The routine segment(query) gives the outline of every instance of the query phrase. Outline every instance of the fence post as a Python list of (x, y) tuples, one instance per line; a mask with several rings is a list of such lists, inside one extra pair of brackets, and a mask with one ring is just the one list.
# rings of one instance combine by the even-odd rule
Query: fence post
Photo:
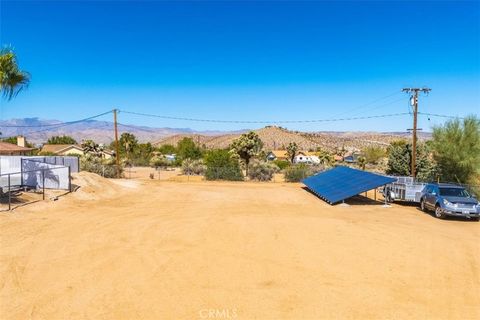
[(42, 172), (42, 182), (43, 196), (43, 200), (45, 200), (45, 169), (43, 169)]
[(21, 186), (22, 188), (24, 184), (23, 177), (23, 160), (25, 159), (21, 158), (21, 164), (20, 168), (21, 176)]
[(69, 187), (69, 192), (72, 192), (71, 183), (71, 169), (69, 165), (68, 167), (68, 171)]
[(11, 177), (10, 179), (11, 174), (8, 174), (8, 196), (9, 208), (9, 212), (11, 209)]

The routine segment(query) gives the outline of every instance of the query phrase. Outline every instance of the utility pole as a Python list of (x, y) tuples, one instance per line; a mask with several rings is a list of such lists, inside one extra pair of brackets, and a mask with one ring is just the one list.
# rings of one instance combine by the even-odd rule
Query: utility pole
[(117, 171), (117, 177), (120, 178), (120, 168), (119, 149), (118, 133), (117, 120), (117, 109), (115, 109), (113, 110), (114, 118), (114, 125), (115, 143), (115, 150)]
[(411, 94), (411, 103), (413, 107), (413, 118), (412, 141), (412, 148), (411, 171), (411, 175), (415, 180), (416, 174), (416, 156), (417, 126), (418, 102), (418, 97), (419, 91), (427, 95), (432, 89), (425, 87), (421, 88), (403, 88), (402, 91)]

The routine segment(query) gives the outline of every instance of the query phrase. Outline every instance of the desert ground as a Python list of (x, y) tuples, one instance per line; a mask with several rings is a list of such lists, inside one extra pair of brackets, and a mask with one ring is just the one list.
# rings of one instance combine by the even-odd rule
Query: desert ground
[(108, 180), (89, 173), (78, 173), (73, 182), (81, 187), (75, 192), (61, 197), (56, 201), (41, 201), (0, 214), (0, 319), (359, 319), (480, 319), (480, 223), (455, 219), (438, 220), (414, 207), (396, 204), (389, 208), (365, 199), (350, 200), (350, 206), (330, 206), (302, 188), (302, 184), (272, 183), (187, 181), (179, 179), (150, 179), (138, 171), (132, 179)]

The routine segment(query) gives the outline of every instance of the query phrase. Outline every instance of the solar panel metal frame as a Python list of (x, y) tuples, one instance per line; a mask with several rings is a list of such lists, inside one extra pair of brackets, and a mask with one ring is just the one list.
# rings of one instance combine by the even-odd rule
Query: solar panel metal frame
[(310, 190), (319, 197), (330, 204), (334, 204), (351, 197), (395, 181), (397, 179), (389, 177), (343, 166), (338, 166), (336, 167), (305, 179), (301, 181)]

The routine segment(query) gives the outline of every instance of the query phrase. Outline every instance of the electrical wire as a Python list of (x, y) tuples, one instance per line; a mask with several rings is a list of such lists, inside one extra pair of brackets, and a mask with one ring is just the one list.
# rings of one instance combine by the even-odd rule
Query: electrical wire
[[(23, 132), (22, 134), (31, 134), (43, 132), (60, 128), (67, 126), (76, 124), (98, 118), (105, 115), (114, 112), (111, 110), (106, 112), (89, 117), (83, 119), (52, 125), (44, 125), (48, 127), (43, 129), (38, 130), (30, 131)], [(2, 127), (17, 128), (34, 128), (39, 126), (0, 126), (0, 128)], [(13, 137), (15, 137), (18, 135), (12, 135), (14, 136), (2, 137), (1, 138), (1, 139), (5, 139)]]
[(406, 115), (409, 113), (394, 113), (390, 114), (378, 115), (355, 117), (336, 118), (328, 119), (323, 119), (301, 120), (290, 120), (268, 121), (244, 120), (230, 120), (208, 119), (177, 117), (160, 115), (128, 111), (124, 110), (119, 111), (123, 113), (142, 116), (156, 118), (196, 122), (224, 123), (256, 124), (269, 124), (302, 123), (329, 122), (346, 121), (367, 119), (376, 118), (382, 118), (398, 116)]
[(380, 108), (382, 108), (393, 104), (397, 102), (401, 101), (405, 99), (405, 97), (401, 97), (401, 98), (390, 101), (380, 105), (376, 106), (375, 107), (368, 110), (363, 111), (352, 114), (352, 116), (355, 116), (360, 114), (364, 114), (367, 112), (369, 112), (377, 110)]
[(113, 112), (112, 110), (105, 112), (97, 115), (82, 119), (74, 121), (58, 123), (54, 124), (50, 124), (32, 125), (1, 125), (0, 127), (11, 128), (25, 128), (44, 127), (48, 127), (65, 126), (82, 122), (94, 119)]
[(374, 100), (365, 104), (347, 110), (337, 114), (334, 116), (336, 117), (355, 111), (357, 111), (366, 107), (374, 104), (378, 102), (389, 98), (398, 94), (403, 93), (400, 91), (395, 91), (387, 95)]
[(466, 118), (464, 117), (453, 116), (449, 115), (437, 114), (432, 113), (418, 112), (418, 114), (428, 116), (440, 117), (445, 118), (458, 119), (462, 120)]

